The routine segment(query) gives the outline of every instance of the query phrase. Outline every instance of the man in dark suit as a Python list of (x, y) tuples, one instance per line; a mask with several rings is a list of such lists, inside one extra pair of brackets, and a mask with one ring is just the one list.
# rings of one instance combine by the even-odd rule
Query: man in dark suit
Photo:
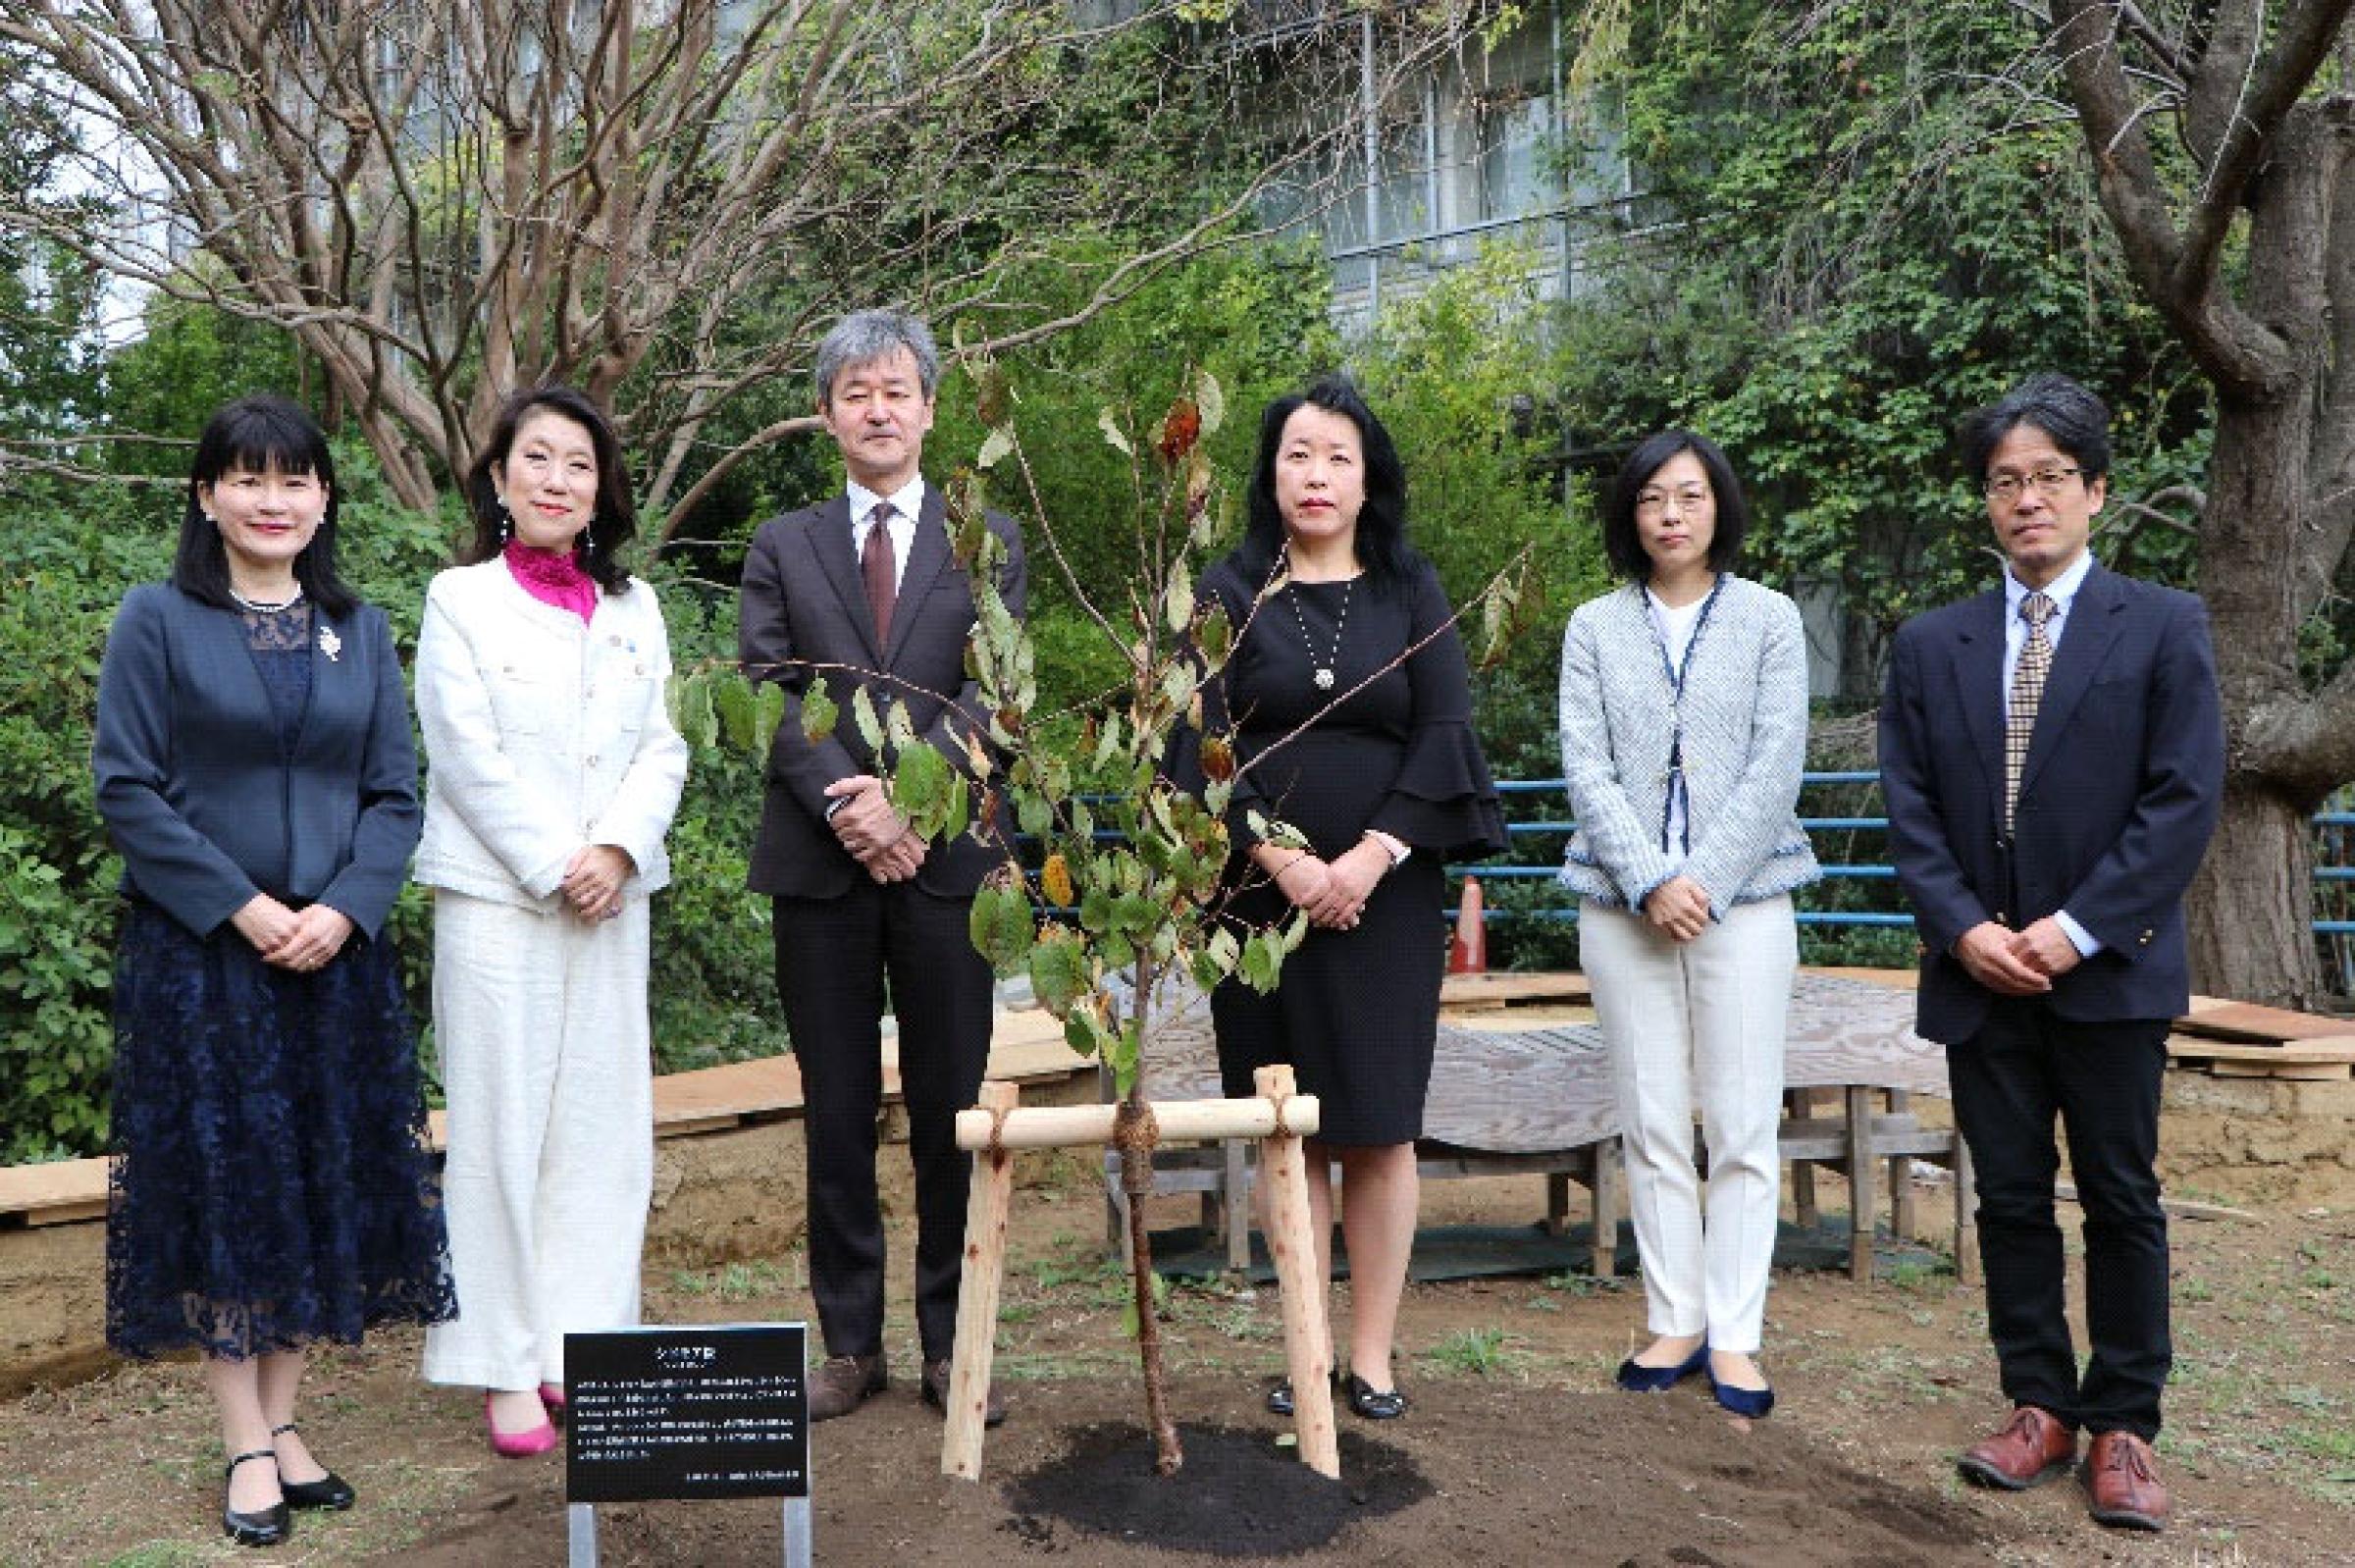
[[(916, 1300), (925, 1400), (946, 1407), (970, 1162), (955, 1148), (954, 1115), (976, 1099), (990, 1043), (993, 977), (968, 937), (969, 906), (983, 876), (1004, 856), (968, 837), (928, 844), (892, 806), (881, 783), (892, 762), (874, 756), (849, 719), (854, 690), (865, 687), (879, 714), (902, 701), (920, 739), (968, 770), (968, 739), (989, 731), (963, 655), (977, 613), (971, 584), (949, 548), (943, 497), (920, 476), (922, 442), (932, 423), (939, 355), (923, 324), (892, 311), (861, 311), (842, 320), (820, 344), (815, 374), (818, 411), (848, 466), (847, 493), (765, 523), (753, 541), (742, 578), (739, 653), (749, 675), (783, 687), (788, 706), (768, 759), (762, 817), (749, 871), (752, 890), (772, 896), (776, 979), (805, 1090), (810, 1275), (828, 1357), (810, 1380), (811, 1418), (841, 1416), (884, 1387), (884, 1239), (874, 1168), (882, 1083), (879, 1019), (890, 997), (917, 1199)], [(1006, 549), (997, 590), (1016, 616), (1024, 611), (1025, 578), (1020, 535), (1011, 519), (992, 513), (986, 523)], [(825, 740), (807, 739), (800, 716), (805, 692), (821, 675), (845, 718)], [(992, 1390), (991, 1423), (1004, 1413)]]
[[(2170, 1364), (2167, 1237), (2154, 1166), (2168, 1024), (2189, 1005), (2182, 897), (2216, 822), (2224, 768), (2219, 698), (2204, 605), (2194, 597), (2105, 572), (2087, 551), (2090, 524), (2107, 497), (2108, 410), (2092, 392), (2062, 376), (2038, 375), (1968, 419), (1962, 434), (1966, 468), (1983, 486), (1997, 542), (2010, 564), (2001, 588), (1910, 620), (1894, 643), (1878, 735), (1893, 859), (1914, 908), (1923, 946), (1917, 1029), (1947, 1046), (1955, 1113), (1974, 1162), (1990, 1333), (2014, 1414), (2003, 1430), (1961, 1456), (1966, 1479), (2015, 1490), (2061, 1473), (2075, 1456), (2078, 1427), (2092, 1438), (2083, 1476), (2100, 1523), (2159, 1530), (2169, 1507), (2150, 1455)], [(2065, 1313), (2063, 1238), (2055, 1218), (2056, 1114), (2066, 1131), (2084, 1223), (2089, 1361), (2081, 1377)]]

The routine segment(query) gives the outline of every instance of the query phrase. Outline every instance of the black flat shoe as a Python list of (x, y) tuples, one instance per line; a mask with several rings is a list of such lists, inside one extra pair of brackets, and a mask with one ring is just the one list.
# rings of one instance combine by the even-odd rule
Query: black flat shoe
[(258, 1512), (239, 1512), (230, 1508), (227, 1503), (226, 1485), (237, 1467), (246, 1462), (259, 1459), (276, 1460), (275, 1450), (266, 1448), (237, 1454), (229, 1461), (224, 1473), (225, 1492), (223, 1514), (225, 1533), (239, 1545), (266, 1546), (281, 1543), (290, 1536), (290, 1513), (286, 1498)]
[(1343, 1390), (1350, 1409), (1361, 1418), (1376, 1421), (1393, 1420), (1403, 1416), (1409, 1408), (1409, 1401), (1400, 1389), (1377, 1390), (1358, 1375), (1350, 1373), (1343, 1384)]
[[(330, 1470), (319, 1480), (308, 1482), (292, 1482), (281, 1477), (281, 1488), (286, 1503), (293, 1509), (348, 1510), (353, 1504), (357, 1495), (351, 1486)], [(271, 1437), (299, 1432), (296, 1424), (290, 1423), (271, 1429)]]
[[(1266, 1407), (1271, 1413), (1289, 1418), (1296, 1413), (1293, 1387), (1289, 1376), (1279, 1378), (1266, 1396)], [(1337, 1391), (1341, 1383), (1341, 1376), (1336, 1370), (1332, 1376), (1332, 1383)]]

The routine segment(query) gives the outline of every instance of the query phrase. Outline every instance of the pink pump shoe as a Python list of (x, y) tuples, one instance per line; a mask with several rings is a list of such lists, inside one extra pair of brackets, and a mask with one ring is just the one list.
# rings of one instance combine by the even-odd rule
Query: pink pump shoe
[(560, 1419), (566, 1410), (567, 1400), (563, 1385), (545, 1382), (539, 1385), (538, 1391), (543, 1404), (553, 1420)]
[(558, 1438), (553, 1424), (544, 1416), (539, 1427), (520, 1433), (502, 1433), (492, 1416), (492, 1391), (485, 1390), (485, 1419), (492, 1450), (502, 1457), (524, 1458), (546, 1453), (557, 1445)]

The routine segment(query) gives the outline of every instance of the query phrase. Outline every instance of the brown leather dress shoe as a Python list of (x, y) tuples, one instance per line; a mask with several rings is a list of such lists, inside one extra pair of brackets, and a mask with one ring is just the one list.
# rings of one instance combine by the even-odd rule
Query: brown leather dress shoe
[[(952, 1383), (953, 1363), (949, 1358), (924, 1361), (921, 1379), (921, 1394), (925, 1403), (942, 1412), (945, 1417)], [(1004, 1423), (1008, 1409), (993, 1380), (985, 1393), (984, 1414), (984, 1428), (996, 1428)]]
[(2049, 1412), (2032, 1405), (2020, 1405), (2001, 1431), (1969, 1448), (1958, 1459), (1958, 1469), (1965, 1479), (1980, 1485), (2014, 1490), (2035, 1487), (2062, 1474), (2076, 1455), (2075, 1434)]
[(881, 1353), (860, 1356), (830, 1356), (809, 1376), (809, 1418), (813, 1422), (828, 1420), (850, 1413), (868, 1397), (885, 1389), (888, 1381), (885, 1357)]
[(2091, 1518), (2106, 1526), (2157, 1532), (2164, 1529), (2170, 1512), (2170, 1495), (2157, 1477), (2150, 1443), (2129, 1432), (2114, 1431), (2094, 1436), (2080, 1475), (2089, 1493)]

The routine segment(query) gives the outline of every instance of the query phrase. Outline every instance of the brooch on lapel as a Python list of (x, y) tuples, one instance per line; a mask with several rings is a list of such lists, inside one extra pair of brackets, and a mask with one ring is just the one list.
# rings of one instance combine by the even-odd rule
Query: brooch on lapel
[(340, 657), (342, 642), (332, 626), (322, 623), (318, 639), (320, 650), (330, 661), (340, 661)]

